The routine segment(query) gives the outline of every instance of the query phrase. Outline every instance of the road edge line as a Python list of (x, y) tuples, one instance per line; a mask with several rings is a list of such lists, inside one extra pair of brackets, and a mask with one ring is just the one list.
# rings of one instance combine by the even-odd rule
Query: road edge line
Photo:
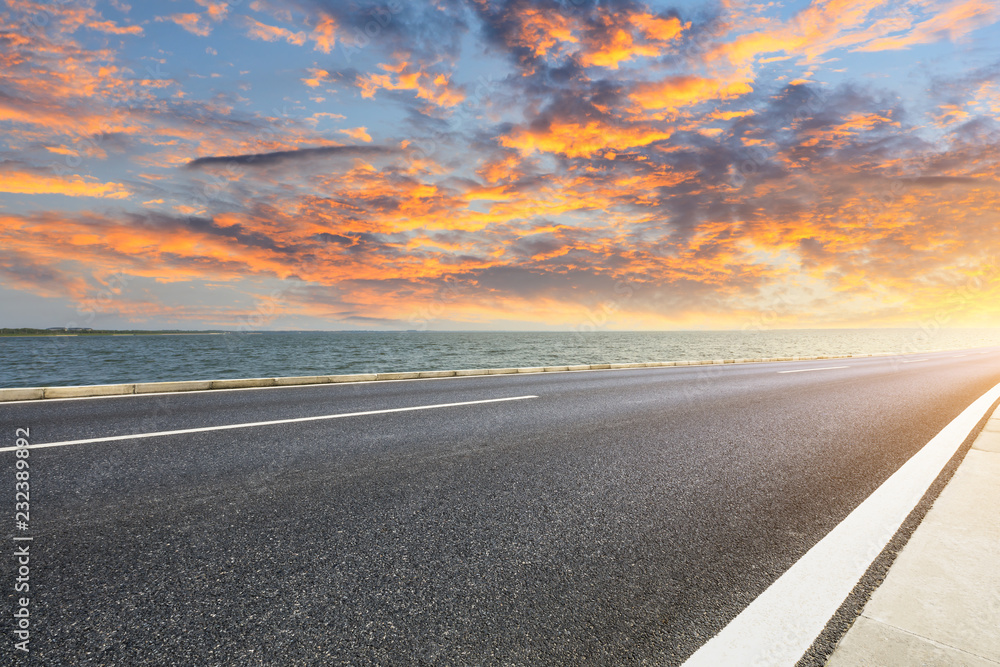
[(795, 665), (806, 654), (876, 559), (880, 555), (959, 449), (1000, 397), (999, 382), (966, 408), (908, 460), (840, 523), (807, 552), (728, 624), (683, 663), (684, 667), (713, 667), (731, 664), (754, 665)]
[(865, 573), (860, 581), (795, 667), (824, 667), (833, 652), (861, 614), (877, 588), (881, 585), (895, 561), (932, 507), (938, 497), (948, 485), (981, 434), (986, 424), (1000, 407), (999, 398), (984, 415), (934, 481), (917, 505), (904, 521), (900, 528)]

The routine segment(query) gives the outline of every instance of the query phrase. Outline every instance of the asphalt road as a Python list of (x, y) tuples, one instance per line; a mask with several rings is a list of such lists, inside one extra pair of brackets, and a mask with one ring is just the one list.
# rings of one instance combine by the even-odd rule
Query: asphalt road
[[(462, 378), (0, 404), (1, 448), (15, 445), (15, 428), (30, 428), (31, 444), (523, 396), (536, 398), (55, 447), (31, 451), (31, 659), (46, 664), (651, 664), (679, 664), (725, 625), (971, 402), (1000, 381), (1000, 348), (983, 353), (940, 353), (905, 357)], [(0, 453), (0, 500), (14, 509), (14, 454)], [(15, 558), (6, 557), (0, 566), (6, 609), (14, 608)], [(5, 611), (2, 656), (13, 654), (10, 615)], [(15, 533), (12, 522), (4, 530), (8, 554)]]

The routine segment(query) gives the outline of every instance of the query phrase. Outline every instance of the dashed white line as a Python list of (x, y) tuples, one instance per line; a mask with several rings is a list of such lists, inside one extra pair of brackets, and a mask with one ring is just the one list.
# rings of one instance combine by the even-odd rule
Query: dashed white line
[(778, 371), (778, 373), (796, 373), (803, 372), (818, 371), (840, 369), (848, 368), (848, 366), (836, 366), (834, 367), (826, 367), (814, 368), (800, 369), (790, 370)]
[[(105, 442), (215, 431), (304, 422), (373, 415), (474, 405), (539, 398), (535, 395), (522, 396), (441, 404), (437, 404), (378, 410), (294, 418), (257, 422), (204, 427), (113, 436), (67, 441), (31, 444), (26, 448), (35, 449)], [(0, 452), (15, 451), (18, 447), (0, 447)]]
[(925, 359), (904, 360), (901, 361), (901, 363), (914, 363), (928, 361), (932, 360), (933, 359), (923, 358)]
[(966, 354), (960, 354), (956, 355), (952, 355), (953, 358), (957, 358), (967, 356)]

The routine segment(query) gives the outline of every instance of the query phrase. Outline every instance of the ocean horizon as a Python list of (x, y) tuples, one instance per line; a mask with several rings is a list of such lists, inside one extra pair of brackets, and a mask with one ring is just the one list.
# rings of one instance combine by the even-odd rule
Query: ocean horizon
[(8, 388), (236, 378), (583, 364), (857, 354), (908, 354), (940, 349), (961, 349), (1000, 345), (1000, 329), (884, 328), (876, 329), (816, 329), (649, 331), (384, 331), (258, 331), (241, 333), (166, 335), (0, 337), (0, 387)]

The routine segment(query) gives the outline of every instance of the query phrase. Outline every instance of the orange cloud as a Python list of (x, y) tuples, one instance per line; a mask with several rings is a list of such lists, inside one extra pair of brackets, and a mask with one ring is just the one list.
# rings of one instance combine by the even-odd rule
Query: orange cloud
[(340, 129), (339, 132), (357, 140), (367, 142), (371, 142), (372, 138), (368, 133), (366, 127), (356, 127), (358, 128), (344, 129)]
[(940, 107), (938, 114), (934, 114), (934, 121), (940, 126), (945, 126), (968, 119), (971, 114), (965, 110), (955, 105), (949, 104), (945, 104)]
[(315, 42), (315, 50), (328, 54), (335, 45), (337, 36), (338, 26), (333, 17), (325, 16), (316, 24), (309, 37)]
[(561, 12), (551, 8), (541, 9), (526, 3), (509, 6), (506, 17), (511, 23), (505, 35), (509, 45), (530, 54), (530, 58), (543, 58), (551, 60), (572, 56), (583, 66), (617, 69), (621, 63), (636, 58), (658, 56), (690, 26), (673, 17), (661, 17), (642, 10), (618, 10), (600, 7), (591, 12)]
[(597, 120), (577, 121), (567, 121), (555, 120), (545, 129), (516, 128), (508, 135), (499, 137), (499, 143), (503, 146), (517, 149), (524, 155), (529, 155), (536, 151), (560, 154), (570, 157), (590, 157), (605, 149), (610, 148), (620, 150), (642, 146), (671, 137), (671, 132), (641, 125), (616, 125)]
[(521, 169), (522, 159), (519, 155), (505, 153), (501, 155), (487, 159), (477, 171), (477, 174), (488, 184), (492, 184), (517, 178), (523, 173)]
[(195, 13), (177, 13), (164, 17), (157, 17), (156, 21), (171, 21), (178, 25), (187, 31), (198, 36), (207, 36), (211, 33), (212, 29), (211, 25), (204, 15)]
[(77, 176), (60, 177), (7, 169), (0, 171), (0, 191), (15, 194), (57, 194), (72, 197), (99, 197), (113, 199), (123, 199), (131, 194), (125, 185), (118, 183), (100, 183)]
[(647, 39), (663, 42), (668, 42), (680, 36), (683, 30), (689, 27), (691, 23), (685, 24), (675, 17), (664, 18), (646, 13), (638, 13), (629, 17), (629, 21), (641, 31)]
[(224, 0), (194, 0), (197, 4), (207, 9), (206, 13), (211, 20), (215, 21), (219, 21), (225, 18), (228, 14), (230, 3)]
[(408, 63), (403, 62), (397, 66), (381, 65), (382, 69), (392, 74), (371, 74), (360, 77), (357, 82), (363, 98), (372, 99), (378, 90), (413, 90), (417, 98), (426, 100), (439, 107), (454, 107), (465, 99), (464, 91), (451, 83), (449, 76), (441, 73), (434, 75), (422, 71), (409, 69)]
[(167, 16), (156, 16), (156, 22), (167, 21), (172, 21), (194, 35), (207, 36), (212, 32), (212, 23), (222, 20), (228, 15), (230, 3), (223, 0), (194, 0), (199, 5), (207, 9), (204, 14), (190, 13), (177, 13)]
[(660, 50), (657, 46), (650, 44), (637, 44), (631, 34), (622, 29), (616, 29), (592, 49), (581, 52), (579, 56), (579, 62), (584, 66), (597, 66), (612, 69), (618, 69), (619, 63), (638, 57), (655, 56), (659, 54)]
[(320, 86), (324, 81), (329, 79), (329, 74), (327, 71), (315, 68), (307, 68), (311, 75), (310, 77), (304, 78), (302, 80), (308, 87), (315, 88)]
[(646, 13), (633, 14), (601, 13), (600, 18), (600, 28), (588, 30), (585, 34), (582, 45), (577, 57), (581, 65), (618, 69), (620, 63), (637, 58), (659, 56), (671, 41), (675, 40), (689, 24), (685, 25), (675, 17), (665, 19)]
[(515, 45), (527, 49), (537, 58), (561, 51), (564, 44), (578, 43), (578, 39), (574, 34), (572, 26), (569, 19), (558, 12), (525, 7), (517, 15), (520, 31), (515, 36)]
[(87, 28), (104, 33), (119, 35), (143, 35), (143, 28), (137, 25), (121, 26), (111, 21), (93, 21), (87, 24)]
[(264, 41), (274, 41), (280, 39), (284, 40), (291, 44), (299, 46), (305, 44), (307, 38), (305, 33), (301, 31), (296, 33), (286, 29), (261, 23), (249, 17), (244, 17), (248, 37)]
[(745, 81), (726, 82), (722, 80), (691, 76), (675, 76), (656, 82), (638, 84), (629, 97), (645, 110), (676, 109), (708, 101), (731, 99), (752, 92), (752, 87)]

